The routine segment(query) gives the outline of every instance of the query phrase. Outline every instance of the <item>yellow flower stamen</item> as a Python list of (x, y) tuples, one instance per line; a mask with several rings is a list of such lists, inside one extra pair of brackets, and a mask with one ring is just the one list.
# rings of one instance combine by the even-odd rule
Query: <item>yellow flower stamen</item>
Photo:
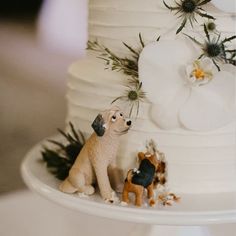
[(194, 77), (198, 80), (203, 80), (205, 77), (205, 72), (200, 68), (198, 68), (194, 70), (193, 73)]

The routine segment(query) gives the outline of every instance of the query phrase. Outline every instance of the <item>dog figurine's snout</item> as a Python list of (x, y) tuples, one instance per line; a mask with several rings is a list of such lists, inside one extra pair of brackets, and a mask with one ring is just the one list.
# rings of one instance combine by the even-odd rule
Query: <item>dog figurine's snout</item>
[(133, 121), (129, 120), (126, 122), (127, 126), (131, 126), (132, 122)]

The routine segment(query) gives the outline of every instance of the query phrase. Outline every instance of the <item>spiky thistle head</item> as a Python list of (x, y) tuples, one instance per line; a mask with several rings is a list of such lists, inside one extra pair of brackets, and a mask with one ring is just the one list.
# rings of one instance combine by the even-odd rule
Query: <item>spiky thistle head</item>
[(200, 46), (202, 50), (202, 54), (199, 57), (200, 60), (203, 57), (209, 57), (220, 72), (220, 68), (219, 63), (222, 63), (235, 65), (235, 58), (232, 56), (236, 54), (236, 49), (228, 49), (228, 47), (227, 43), (231, 42), (232, 40), (236, 39), (236, 35), (223, 39), (221, 38), (221, 34), (214, 35), (210, 35), (208, 30), (206, 24), (204, 24), (204, 29), (206, 40), (205, 38), (204, 42), (200, 42), (194, 38), (186, 34), (185, 35), (189, 38), (195, 43)]
[(176, 12), (175, 14), (179, 16), (177, 17), (182, 19), (182, 22), (179, 28), (177, 29), (176, 34), (180, 33), (189, 21), (192, 27), (193, 27), (194, 22), (197, 22), (196, 17), (197, 15), (201, 17), (213, 20), (215, 20), (216, 19), (212, 16), (206, 13), (204, 9), (202, 9), (202, 6), (207, 4), (207, 3), (211, 1), (212, 0), (181, 0), (175, 1), (175, 6), (170, 6), (163, 0), (164, 5), (171, 11), (175, 11)]
[(144, 93), (142, 90), (142, 82), (138, 82), (136, 85), (128, 86), (127, 87), (127, 88), (123, 95), (118, 97), (111, 102), (114, 103), (119, 100), (121, 100), (128, 103), (130, 107), (129, 117), (131, 117), (134, 109), (136, 108), (136, 117), (137, 117), (139, 112), (140, 102), (142, 102), (146, 97), (145, 91)]

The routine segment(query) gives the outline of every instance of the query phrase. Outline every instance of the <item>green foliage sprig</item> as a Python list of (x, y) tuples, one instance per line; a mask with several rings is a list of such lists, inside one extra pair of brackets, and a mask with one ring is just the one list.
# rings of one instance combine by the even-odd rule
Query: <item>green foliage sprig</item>
[(141, 34), (139, 34), (139, 39), (141, 47), (139, 47), (135, 49), (131, 46), (123, 42), (123, 44), (128, 50), (130, 54), (129, 56), (125, 57), (121, 57), (117, 55), (109, 49), (106, 47), (98, 43), (98, 41), (88, 41), (87, 48), (88, 50), (92, 50), (100, 53), (100, 54), (99, 58), (104, 60), (106, 64), (106, 69), (110, 69), (114, 71), (120, 71), (124, 73), (126, 75), (133, 77), (138, 78), (138, 64), (139, 56), (142, 50), (145, 46), (144, 42), (142, 38)]
[(53, 149), (46, 147), (43, 148), (45, 149), (41, 152), (42, 154), (43, 161), (47, 163), (47, 167), (52, 174), (56, 176), (57, 179), (63, 180), (68, 176), (70, 168), (74, 163), (83, 146), (85, 142), (84, 136), (83, 135), (80, 131), (76, 132), (72, 123), (69, 123), (71, 131), (71, 135), (70, 133), (66, 133), (59, 129), (58, 130), (61, 135), (66, 139), (67, 143), (53, 140), (47, 140), (51, 143), (53, 144), (58, 148)]
[[(119, 100), (122, 100), (129, 103), (130, 107), (130, 117), (134, 111), (134, 107), (136, 107), (136, 117), (139, 112), (140, 103), (145, 97), (145, 92), (142, 91), (142, 84), (139, 80), (138, 76), (138, 65), (139, 57), (145, 45), (144, 41), (142, 37), (141, 33), (139, 33), (139, 47), (135, 48), (131, 46), (124, 42), (123, 43), (124, 47), (128, 50), (129, 54), (127, 57), (121, 57), (116, 54), (106, 47), (98, 43), (98, 41), (88, 41), (87, 49), (100, 53), (99, 58), (105, 61), (106, 69), (110, 69), (113, 71), (123, 72), (126, 75), (131, 77), (127, 81), (128, 83), (127, 88), (124, 94), (114, 99), (112, 102), (113, 103)], [(155, 40), (159, 41), (160, 37)]]

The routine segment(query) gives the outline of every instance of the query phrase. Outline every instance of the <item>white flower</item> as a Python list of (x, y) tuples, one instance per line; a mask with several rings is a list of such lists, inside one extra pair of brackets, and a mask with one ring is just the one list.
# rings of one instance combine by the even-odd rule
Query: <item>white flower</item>
[[(179, 40), (165, 40), (147, 45), (141, 53), (139, 61), (139, 76), (148, 100), (151, 102), (150, 117), (160, 128), (167, 129), (173, 129), (181, 127), (186, 129), (207, 131), (214, 130), (228, 124), (235, 118), (235, 78), (231, 70), (235, 70), (233, 66), (229, 65), (222, 66), (222, 71), (215, 73), (213, 78), (211, 74), (211, 64), (206, 60), (196, 64), (187, 67), (187, 74), (186, 71), (186, 66), (193, 62), (199, 54), (189, 41)], [(194, 68), (200, 68), (204, 72), (205, 76), (194, 72)], [(205, 86), (193, 86), (196, 85), (202, 85), (202, 81)]]

